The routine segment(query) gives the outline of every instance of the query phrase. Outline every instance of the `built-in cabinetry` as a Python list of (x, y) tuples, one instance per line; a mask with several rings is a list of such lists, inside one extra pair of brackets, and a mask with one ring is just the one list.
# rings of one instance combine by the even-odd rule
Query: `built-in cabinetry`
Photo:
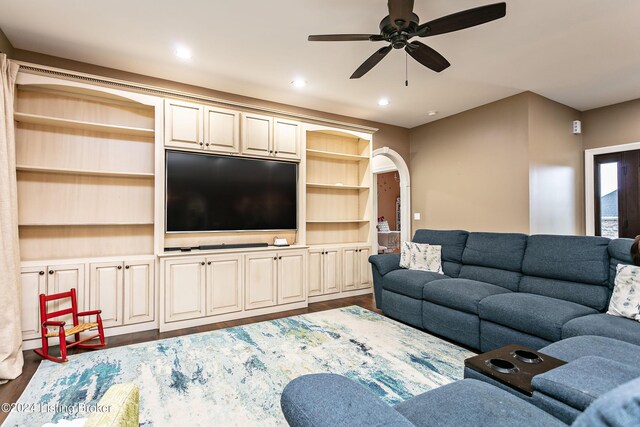
[(201, 149), (214, 152), (262, 157), (270, 157), (293, 160), (299, 160), (301, 156), (302, 124), (298, 121), (276, 118), (270, 116), (175, 100), (165, 100), (165, 146), (174, 148)]
[[(164, 316), (160, 322), (160, 330), (170, 330), (182, 327), (213, 322), (222, 315), (241, 317), (253, 310), (301, 303), (306, 306), (306, 249), (293, 248), (278, 250), (248, 250), (241, 253), (226, 253), (214, 255), (168, 256), (161, 261), (161, 270), (164, 274), (160, 290), (163, 294)], [(194, 322), (188, 323), (175, 323), (190, 320)]]
[[(19, 71), (15, 105), (19, 232), (22, 263), (22, 319), (25, 348), (34, 348), (40, 336), (38, 296), (77, 288), (79, 309), (100, 309), (108, 335), (154, 329), (169, 330), (305, 307), (308, 302), (371, 292), (371, 280), (367, 258), (372, 249), (373, 220), (370, 159), (372, 146), (370, 133), (324, 127), (280, 112), (193, 97), (186, 100), (165, 98), (166, 92), (130, 92), (131, 86), (112, 81), (100, 83), (100, 79), (57, 78), (50, 74)], [(166, 233), (164, 228), (165, 192), (165, 153), (166, 149), (198, 151), (237, 156), (257, 157), (299, 163), (298, 230), (202, 233)], [(275, 237), (285, 238), (293, 246), (199, 251), (186, 254), (170, 252), (166, 248), (226, 243), (272, 243)]]

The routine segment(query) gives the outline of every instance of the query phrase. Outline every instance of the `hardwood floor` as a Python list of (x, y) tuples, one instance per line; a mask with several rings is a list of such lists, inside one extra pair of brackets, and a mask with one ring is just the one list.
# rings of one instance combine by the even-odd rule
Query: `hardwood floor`
[[(184, 335), (220, 329), (265, 321), (286, 317), (338, 308), (352, 305), (356, 305), (376, 312), (381, 313), (375, 306), (373, 295), (366, 295), (309, 304), (307, 308), (282, 312), (201, 326), (162, 333), (155, 330), (110, 337), (107, 338), (109, 347), (116, 347)], [(25, 361), (22, 375), (4, 385), (0, 386), (0, 403), (12, 403), (16, 402), (31, 379), (38, 367), (41, 360), (32, 350), (23, 352)], [(91, 350), (74, 349), (69, 351), (69, 354), (76, 354)], [(8, 414), (0, 411), (0, 424), (4, 421)]]

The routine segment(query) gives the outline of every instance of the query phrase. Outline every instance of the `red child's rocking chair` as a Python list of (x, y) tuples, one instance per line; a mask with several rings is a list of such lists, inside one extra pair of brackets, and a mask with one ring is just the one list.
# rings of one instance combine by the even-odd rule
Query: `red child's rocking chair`
[[(33, 350), (41, 357), (58, 363), (67, 361), (67, 349), (72, 347), (83, 348), (101, 348), (107, 345), (105, 339), (101, 316), (100, 317), (101, 310), (95, 310), (82, 312), (78, 312), (77, 307), (77, 303), (76, 290), (73, 288), (68, 292), (51, 295), (39, 294), (40, 303), (41, 329), (42, 348)], [(65, 299), (68, 298), (71, 300), (71, 307), (66, 309), (51, 312), (47, 312), (47, 303), (51, 301)], [(60, 346), (60, 357), (56, 357), (49, 354), (48, 338), (59, 336)], [(51, 320), (49, 319), (71, 314), (73, 319), (73, 327), (69, 328), (65, 330), (65, 321), (59, 321)], [(96, 322), (82, 323), (77, 322), (79, 317), (89, 316), (90, 315), (96, 315)], [(81, 339), (80, 334), (81, 332), (92, 329), (97, 327), (98, 333), (89, 337)], [(99, 337), (99, 343), (87, 344), (82, 344)], [(67, 342), (67, 336), (75, 335), (75, 341), (71, 342)], [(58, 331), (49, 332), (48, 327), (58, 327)]]

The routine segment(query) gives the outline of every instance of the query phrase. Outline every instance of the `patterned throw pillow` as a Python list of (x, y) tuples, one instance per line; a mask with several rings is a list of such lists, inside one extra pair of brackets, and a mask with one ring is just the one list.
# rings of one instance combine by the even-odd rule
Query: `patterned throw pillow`
[(640, 321), (640, 267), (631, 265), (618, 264), (617, 269), (614, 288), (607, 313), (611, 315), (628, 318), (634, 320)]
[(416, 270), (435, 272), (444, 275), (441, 264), (441, 246), (437, 245), (421, 244), (410, 242), (403, 242), (401, 252), (400, 267)]

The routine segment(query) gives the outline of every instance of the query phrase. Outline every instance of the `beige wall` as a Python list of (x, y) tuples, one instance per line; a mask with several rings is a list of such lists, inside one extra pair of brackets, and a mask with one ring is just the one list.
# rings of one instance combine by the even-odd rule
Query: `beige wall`
[(589, 149), (602, 147), (636, 142), (640, 142), (640, 99), (635, 100), (586, 111), (582, 113), (583, 121), (583, 134), (584, 148)]
[(377, 216), (382, 217), (383, 216), (388, 222), (391, 231), (397, 231), (396, 216), (396, 200), (400, 195), (400, 186), (399, 181), (396, 181), (395, 177), (399, 177), (398, 172), (388, 172), (388, 173), (377, 174)]
[(530, 234), (584, 234), (584, 194), (583, 185), (584, 177), (582, 136), (572, 134), (572, 121), (580, 119), (581, 112), (530, 92), (529, 100), (529, 198)]
[(12, 45), (2, 30), (0, 28), (0, 52), (5, 53), (6, 53), (8, 57), (12, 57), (14, 53), (14, 49)]
[(449, 117), (412, 129), (411, 138), (412, 211), (421, 213), (421, 221), (413, 221), (412, 228), (461, 229), (476, 231), (529, 232), (528, 127), (528, 94), (524, 93)]
[(127, 72), (41, 54), (33, 52), (15, 49), (13, 59), (49, 66), (112, 78), (181, 91), (232, 101), (317, 117), (373, 127), (380, 129), (373, 136), (373, 149), (388, 146), (400, 154), (409, 164), (409, 130), (401, 127), (349, 117), (283, 104), (238, 95), (215, 90)]
[(581, 138), (571, 133), (571, 122), (581, 116), (579, 112), (533, 93), (527, 92), (412, 129), (411, 134), (412, 210), (421, 213), (422, 220), (413, 222), (413, 228), (462, 229), (477, 231), (572, 234), (584, 234), (583, 167)]

